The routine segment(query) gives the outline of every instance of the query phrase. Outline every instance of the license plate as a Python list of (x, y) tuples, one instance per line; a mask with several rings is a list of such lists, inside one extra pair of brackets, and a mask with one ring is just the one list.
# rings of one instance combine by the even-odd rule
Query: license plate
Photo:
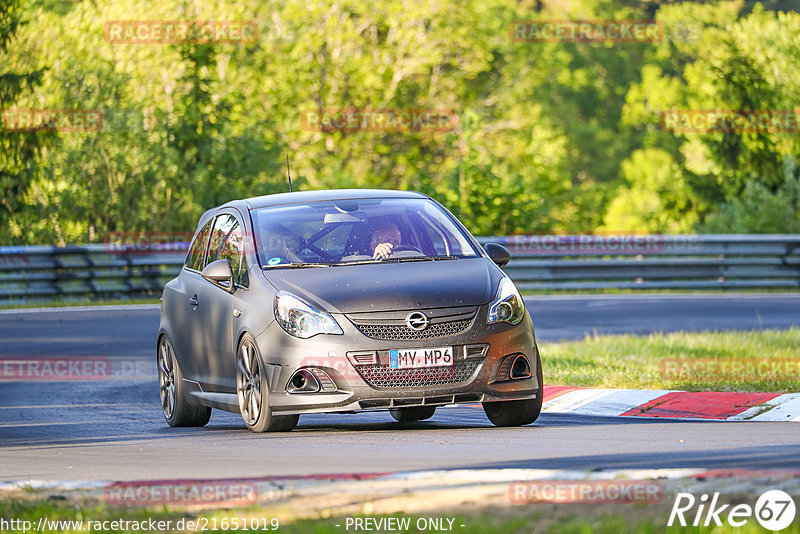
[(405, 369), (437, 367), (453, 366), (454, 362), (452, 347), (435, 347), (433, 348), (401, 349), (394, 349), (390, 350), (390, 368), (395, 369)]

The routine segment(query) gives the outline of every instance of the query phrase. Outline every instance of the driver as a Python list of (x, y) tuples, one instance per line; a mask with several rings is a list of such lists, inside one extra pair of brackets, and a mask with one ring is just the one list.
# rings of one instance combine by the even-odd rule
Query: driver
[(397, 226), (392, 221), (387, 221), (380, 224), (372, 233), (370, 245), (373, 250), (373, 259), (386, 259), (391, 253), (393, 248), (401, 243), (402, 236)]

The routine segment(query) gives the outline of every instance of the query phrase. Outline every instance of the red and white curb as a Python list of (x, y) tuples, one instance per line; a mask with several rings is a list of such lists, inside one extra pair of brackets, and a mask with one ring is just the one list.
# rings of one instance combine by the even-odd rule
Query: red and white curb
[(600, 389), (562, 386), (545, 386), (543, 411), (550, 413), (571, 413), (581, 415), (692, 419), (731, 421), (783, 421), (800, 422), (800, 393), (784, 394), (774, 393), (710, 392), (694, 392), (667, 390)]

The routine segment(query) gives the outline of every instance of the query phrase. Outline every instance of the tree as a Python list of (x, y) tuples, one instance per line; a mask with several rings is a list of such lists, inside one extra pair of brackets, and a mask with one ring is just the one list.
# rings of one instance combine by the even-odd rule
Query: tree
[[(17, 125), (6, 124), (0, 115), (0, 225), (4, 228), (9, 228), (10, 232), (0, 237), (0, 241), (8, 243), (21, 236), (23, 230), (20, 223), (21, 211), (25, 209), (27, 196), (37, 167), (36, 157), (46, 142), (50, 134), (34, 131), (13, 131)], [(45, 69), (33, 69), (28, 66), (11, 50), (20, 22), (21, 0), (0, 0), (0, 113), (13, 107), (20, 95), (40, 83)]]
[[(743, 11), (743, 2), (723, 2), (716, 4), (679, 4), (664, 6), (658, 11), (658, 20), (664, 25), (666, 37), (642, 70), (642, 82), (632, 85), (628, 92), (623, 121), (645, 130), (645, 147), (667, 151), (680, 169), (678, 180), (687, 185), (700, 230), (730, 231), (790, 231), (798, 226), (792, 219), (794, 200), (781, 204), (786, 209), (763, 209), (764, 204), (775, 208), (781, 194), (794, 191), (790, 183), (794, 174), (785, 172), (787, 162), (796, 160), (800, 152), (800, 140), (795, 131), (732, 129), (692, 132), (666, 132), (658, 130), (659, 112), (673, 109), (778, 112), (796, 110), (796, 96), (800, 91), (800, 54), (794, 40), (800, 29), (800, 14), (765, 11), (758, 3), (751, 11)], [(664, 212), (680, 228), (686, 220), (679, 211)], [(630, 193), (622, 191), (612, 205), (619, 212)], [(759, 205), (758, 199), (766, 201), (756, 212), (765, 219), (756, 224), (753, 214), (745, 214)]]

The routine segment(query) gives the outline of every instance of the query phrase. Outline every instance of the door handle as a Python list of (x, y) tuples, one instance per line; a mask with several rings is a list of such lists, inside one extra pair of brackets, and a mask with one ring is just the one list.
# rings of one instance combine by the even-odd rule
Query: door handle
[(189, 298), (189, 304), (194, 307), (197, 307), (199, 304), (199, 302), (197, 298), (197, 295), (192, 296), (194, 297)]

